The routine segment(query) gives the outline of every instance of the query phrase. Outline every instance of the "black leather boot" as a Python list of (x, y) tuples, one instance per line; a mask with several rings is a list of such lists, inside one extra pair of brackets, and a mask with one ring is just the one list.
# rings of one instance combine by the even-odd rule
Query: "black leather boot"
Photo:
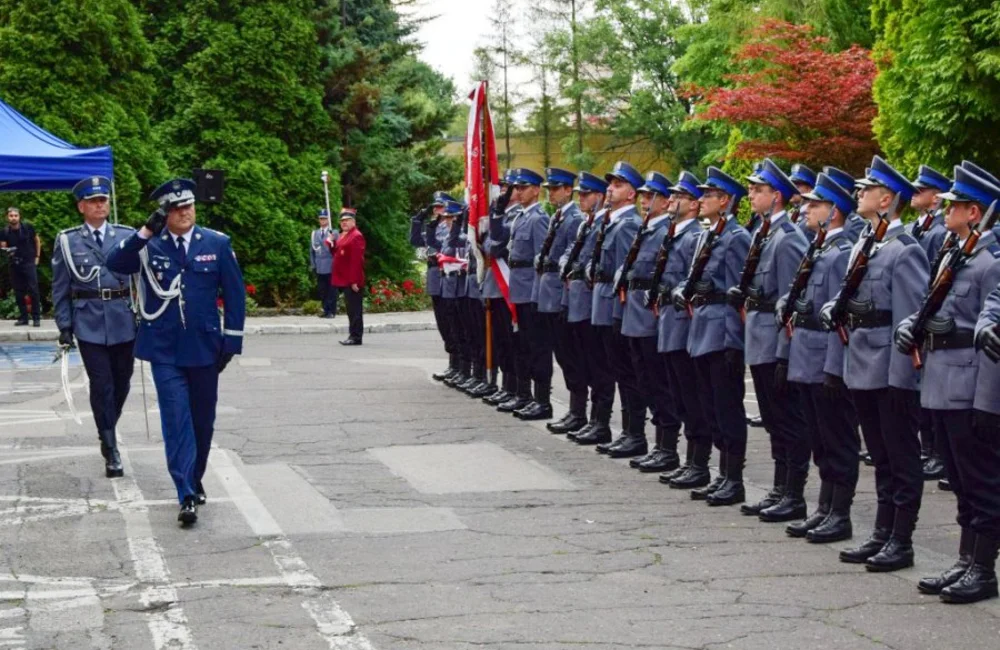
[[(672, 478), (681, 476), (690, 467), (694, 451), (693, 443), (688, 439), (686, 446), (686, 453), (684, 462), (674, 469), (663, 472), (660, 477), (661, 482), (666, 482)], [(666, 477), (666, 481), (664, 481), (664, 477)]]
[(525, 407), (532, 401), (531, 382), (528, 378), (518, 376), (516, 380), (516, 393), (508, 400), (498, 405), (496, 409), (500, 412), (512, 413)]
[(609, 448), (620, 440), (626, 437), (629, 430), (629, 422), (630, 414), (625, 410), (621, 411), (622, 430), (614, 440), (604, 443), (598, 444), (596, 448), (597, 453), (606, 454)]
[(946, 475), (944, 478), (938, 480), (938, 488), (943, 491), (951, 492), (952, 490), (949, 479)]
[(484, 364), (483, 367), (483, 378), (481, 384), (467, 391), (470, 397), (480, 399), (495, 394), (499, 389), (497, 383), (497, 370), (486, 371)]
[(917, 519), (917, 512), (897, 510), (895, 514), (893, 529), (889, 540), (878, 553), (867, 560), (866, 569), (871, 572), (890, 572), (913, 566), (914, 558), (914, 553), (912, 545), (912, 535)]
[(944, 477), (946, 473), (946, 469), (942, 460), (938, 454), (932, 452), (922, 464), (923, 477), (925, 481), (937, 480)]
[(511, 398), (516, 390), (516, 384), (514, 380), (514, 376), (509, 372), (505, 371), (503, 377), (500, 389), (488, 396), (483, 396), (482, 401), (487, 404), (495, 407)]
[(794, 470), (789, 472), (784, 495), (777, 503), (761, 511), (759, 515), (760, 521), (769, 523), (791, 521), (805, 518), (807, 511), (807, 505), (804, 499), (804, 489), (807, 477), (807, 471)]
[(122, 463), (117, 445), (116, 437), (114, 429), (108, 429), (99, 431), (99, 436), (101, 444), (101, 451), (105, 461), (105, 471), (106, 477), (111, 478), (121, 477), (124, 475)]
[(816, 543), (830, 543), (850, 539), (853, 534), (852, 522), (850, 516), (850, 511), (854, 495), (853, 489), (837, 485), (833, 487), (830, 512), (826, 518), (816, 527), (806, 533), (807, 542)]
[(742, 475), (745, 459), (741, 455), (726, 453), (726, 479), (718, 489), (706, 496), (706, 500), (709, 506), (725, 506), (734, 505), (745, 501), (745, 488)]
[(449, 355), (449, 365), (444, 371), (432, 374), (432, 378), (436, 381), (442, 382), (447, 378), (451, 377), (456, 371), (456, 367), (457, 361), (455, 355)]
[(690, 494), (691, 500), (705, 500), (709, 494), (713, 493), (720, 488), (726, 479), (728, 456), (724, 453), (720, 452), (719, 468), (719, 472), (715, 478), (709, 483), (703, 487), (698, 489), (693, 489)]
[(754, 504), (745, 504), (740, 507), (741, 514), (748, 516), (758, 516), (761, 511), (774, 505), (783, 497), (787, 478), (787, 470), (784, 461), (775, 461), (773, 480), (773, 487), (760, 501)]
[(627, 437), (617, 442), (608, 448), (607, 455), (612, 458), (630, 458), (647, 455), (649, 451), (645, 430), (645, 412), (632, 412), (628, 419)]
[(820, 490), (817, 509), (803, 520), (789, 524), (786, 528), (786, 534), (792, 537), (799, 538), (805, 537), (807, 532), (815, 528), (826, 519), (830, 512), (833, 492), (833, 484), (828, 481), (821, 481)]
[(958, 559), (954, 564), (939, 575), (921, 579), (918, 583), (918, 589), (921, 593), (933, 595), (940, 594), (943, 589), (955, 583), (962, 577), (972, 564), (976, 541), (976, 534), (970, 529), (964, 526), (961, 530)]
[(580, 429), (588, 423), (586, 408), (587, 396), (585, 392), (582, 393), (571, 393), (570, 398), (569, 411), (558, 421), (547, 424), (546, 427), (551, 433), (558, 434), (566, 434)]
[(471, 365), (469, 361), (460, 358), (456, 367), (456, 372), (450, 377), (445, 378), (442, 382), (449, 387), (455, 388), (464, 382), (470, 380)]
[(639, 463), (638, 468), (642, 473), (655, 473), (676, 470), (680, 465), (680, 460), (677, 451), (679, 432), (675, 431), (668, 431), (660, 425), (656, 425), (656, 431), (659, 444), (659, 450), (655, 456), (651, 453), (646, 461)]
[(859, 564), (864, 563), (870, 558), (877, 554), (888, 541), (890, 537), (895, 515), (893, 504), (878, 504), (876, 514), (875, 526), (869, 537), (858, 547), (842, 550), (839, 554), (839, 558), (842, 562)]
[(972, 603), (998, 596), (998, 583), (995, 571), (995, 564), (998, 553), (998, 541), (981, 535), (976, 535), (973, 563), (958, 581), (942, 590), (940, 597), (943, 602), (957, 604), (963, 604)]
[(539, 382), (535, 381), (535, 394), (533, 402), (523, 409), (514, 412), (514, 416), (522, 420), (531, 421), (551, 419), (553, 415), (553, 410), (550, 399), (551, 391), (551, 384)]
[(605, 444), (611, 441), (612, 437), (612, 431), (610, 426), (611, 408), (611, 404), (595, 404), (592, 408), (592, 415), (593, 425), (584, 428), (585, 430), (578, 432), (574, 435), (575, 442), (580, 445), (584, 446)]
[(693, 489), (703, 487), (709, 484), (711, 477), (708, 465), (712, 448), (710, 441), (706, 443), (689, 441), (688, 447), (690, 454), (687, 468), (682, 473), (671, 476), (661, 474), (660, 481), (669, 484), (672, 489)]
[(596, 415), (599, 409), (599, 405), (591, 403), (590, 417), (586, 424), (574, 431), (567, 433), (567, 440), (576, 441), (578, 437), (586, 436), (597, 424), (597, 419)]

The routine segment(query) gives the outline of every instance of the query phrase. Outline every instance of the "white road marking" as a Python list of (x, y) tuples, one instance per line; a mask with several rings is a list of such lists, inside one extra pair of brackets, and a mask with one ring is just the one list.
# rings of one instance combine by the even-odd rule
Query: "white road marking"
[(331, 650), (375, 650), (370, 642), (357, 628), (349, 614), (341, 608), (329, 592), (321, 591), (322, 583), (311, 571), (305, 561), (298, 555), (278, 524), (248, 484), (228, 451), (215, 448), (210, 456), (209, 464), (256, 535), (269, 538), (264, 543), (286, 584), (304, 597), (302, 605), (314, 621), (320, 636), (324, 639)]

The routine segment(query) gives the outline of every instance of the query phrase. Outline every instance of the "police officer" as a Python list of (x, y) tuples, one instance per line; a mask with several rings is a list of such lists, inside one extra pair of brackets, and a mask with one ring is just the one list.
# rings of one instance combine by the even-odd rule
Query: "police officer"
[[(726, 290), (738, 282), (750, 246), (750, 234), (736, 219), (739, 203), (747, 192), (740, 183), (718, 168), (709, 166), (705, 183), (701, 185), (700, 216), (710, 222), (709, 228), (700, 234), (694, 252), (691, 272), (671, 293), (674, 309), (692, 314), (686, 347), (693, 361), (698, 397), (714, 443), (720, 452), (719, 474), (711, 483), (707, 464), (711, 453), (699, 445), (692, 456), (691, 466), (681, 475), (666, 479), (673, 489), (691, 489), (691, 499), (705, 501), (713, 507), (745, 501), (742, 473), (747, 441), (747, 425), (744, 404), (744, 327), (739, 314), (726, 298)], [(707, 261), (700, 274), (694, 274), (695, 266), (703, 256)]]
[(461, 221), (461, 237), (466, 265), (463, 269), (465, 287), (464, 291), (465, 299), (460, 304), (463, 325), (467, 336), (467, 344), (473, 367), (472, 378), (460, 388), (471, 397), (481, 398), (496, 392), (496, 384), (487, 376), (486, 361), (485, 336), (486, 332), (484, 302), (478, 275), (479, 260), (473, 252), (478, 243), (468, 238), (468, 213), (465, 212)]
[(684, 432), (687, 443), (685, 464), (671, 470), (666, 470), (667, 463), (653, 459), (637, 464), (640, 471), (648, 472), (663, 467), (659, 481), (666, 482), (680, 476), (695, 465), (703, 468), (707, 479), (707, 467), (712, 445), (712, 433), (703, 411), (696, 387), (692, 383), (695, 373), (693, 361), (686, 348), (691, 320), (687, 310), (674, 310), (670, 297), (673, 290), (687, 277), (693, 258), (695, 248), (703, 230), (698, 220), (702, 192), (699, 179), (690, 172), (682, 171), (677, 184), (669, 188), (674, 205), (671, 209), (675, 214), (672, 226), (662, 239), (655, 264), (662, 264), (658, 256), (665, 256), (662, 275), (654, 280), (653, 298), (658, 312), (657, 325), (657, 351), (667, 375), (667, 383), (672, 399), (684, 424)]
[[(657, 318), (647, 306), (649, 293), (658, 283), (654, 278), (656, 258), (665, 236), (676, 232), (674, 204), (671, 194), (672, 181), (659, 172), (651, 171), (646, 174), (644, 184), (638, 188), (641, 206), (645, 214), (644, 225), (636, 235), (637, 254), (629, 269), (622, 269), (626, 276), (620, 278), (619, 285), (627, 288), (624, 299), (621, 333), (626, 338), (637, 383), (637, 393), (644, 411), (649, 411), (655, 434), (653, 447), (643, 459), (635, 459), (630, 465), (646, 472), (672, 471), (680, 466), (677, 450), (683, 414), (682, 403), (675, 402), (666, 366), (657, 350)], [(621, 451), (610, 450), (608, 454), (614, 457)]]
[(612, 374), (618, 386), (621, 408), (623, 429), (619, 438), (609, 443), (601, 443), (596, 446), (597, 452), (610, 454), (614, 447), (613, 457), (643, 456), (649, 452), (645, 434), (645, 405), (639, 393), (639, 386), (627, 340), (621, 333), (624, 308), (614, 290), (618, 273), (642, 224), (635, 205), (638, 188), (644, 184), (644, 177), (630, 164), (619, 160), (604, 178), (609, 184), (607, 206), (610, 212), (605, 217), (605, 229), (602, 238), (599, 231), (591, 264), (594, 277), (592, 312), (592, 323), (599, 333)]
[(446, 371), (431, 375), (437, 382), (455, 376), (458, 360), (450, 329), (450, 324), (442, 313), (441, 294), (441, 273), (437, 257), (448, 235), (448, 226), (441, 221), (440, 217), (443, 213), (446, 202), (455, 200), (450, 195), (442, 191), (434, 192), (432, 203), (419, 211), (411, 219), (410, 242), (413, 247), (425, 249), (425, 257), (427, 266), (426, 277), (426, 293), (431, 297), (436, 326), (449, 356), (449, 363)]
[(787, 291), (808, 245), (800, 228), (791, 223), (785, 208), (797, 191), (794, 184), (772, 160), (765, 159), (758, 173), (749, 177), (751, 205), (755, 212), (769, 217), (770, 224), (755, 272), (745, 297), (739, 287), (732, 287), (728, 294), (738, 304), (746, 304), (746, 358), (764, 425), (770, 437), (775, 479), (774, 486), (781, 496), (776, 502), (770, 494), (757, 504), (740, 508), (745, 515), (757, 515), (764, 522), (780, 522), (803, 518), (807, 512), (803, 492), (809, 468), (810, 451), (796, 386), (787, 383), (788, 336), (776, 325), (774, 315), (778, 298)]
[(804, 202), (803, 195), (812, 192), (817, 181), (816, 173), (804, 164), (793, 164), (789, 176), (797, 191), (790, 201), (791, 207), (789, 211), (789, 217), (792, 222), (799, 226), (808, 241), (812, 240), (816, 232), (807, 227), (803, 218)]
[[(496, 391), (483, 397), (484, 403), (495, 407), (508, 402), (516, 396), (518, 386), (513, 321), (510, 306), (501, 289), (492, 264), (485, 272), (482, 288), (483, 301), (489, 300), (493, 355), (495, 364), (503, 373), (502, 382)], [(483, 249), (501, 270), (501, 274), (510, 269), (507, 265), (508, 252), (507, 245), (510, 235), (510, 229), (522, 210), (520, 203), (513, 200), (513, 170), (508, 169), (501, 180), (499, 197), (491, 204), (489, 233), (483, 244)], [(491, 377), (491, 383), (495, 383), (495, 378)]]
[(580, 445), (595, 445), (610, 442), (612, 437), (610, 422), (614, 401), (615, 382), (601, 340), (591, 323), (593, 294), (588, 275), (598, 237), (607, 212), (602, 206), (609, 184), (601, 178), (588, 172), (581, 172), (575, 188), (581, 211), (587, 215), (576, 235), (573, 245), (564, 255), (560, 263), (568, 285), (566, 294), (567, 312), (567, 327), (572, 338), (572, 348), (582, 360), (586, 370), (591, 406), (589, 421), (583, 427), (568, 433), (567, 437)]
[(0, 243), (9, 255), (11, 285), (14, 290), (16, 303), (19, 311), (19, 319), (15, 322), (15, 326), (28, 326), (28, 313), (26, 297), (30, 299), (32, 323), (34, 327), (40, 327), (40, 319), (41, 307), (37, 275), (37, 267), (40, 257), (40, 241), (32, 225), (21, 220), (20, 209), (11, 206), (7, 211), (8, 226), (0, 235)]
[(311, 233), (310, 250), (310, 265), (317, 279), (318, 296), (322, 306), (321, 318), (334, 318), (336, 314), (338, 291), (331, 284), (331, 277), (333, 261), (333, 256), (325, 243), (326, 239), (331, 235), (335, 239), (339, 237), (339, 233), (330, 229), (330, 217), (328, 211), (324, 208), (319, 210), (318, 219), (319, 227)]
[[(838, 184), (849, 194), (855, 198), (857, 190), (855, 178), (851, 174), (832, 166), (824, 166), (822, 170), (830, 179)], [(869, 223), (855, 211), (848, 215), (845, 227), (848, 236), (852, 242), (856, 242), (867, 225)]]
[[(911, 182), (877, 155), (866, 178), (859, 180), (858, 211), (875, 228), (882, 214), (891, 221), (884, 239), (871, 255), (860, 287), (847, 306), (849, 341), (845, 356), (844, 379), (851, 393), (866, 445), (875, 464), (877, 503), (875, 527), (870, 537), (858, 547), (840, 552), (841, 562), (864, 563), (869, 571), (891, 571), (913, 565), (912, 536), (921, 502), (923, 483), (918, 432), (920, 400), (919, 375), (908, 357), (891, 347), (892, 327), (917, 310), (926, 292), (929, 272), (926, 255), (898, 217), (914, 192)], [(833, 300), (823, 307), (820, 317), (827, 327), (832, 327)]]
[[(984, 492), (978, 476), (967, 462), (969, 450), (975, 449), (982, 439), (982, 432), (977, 432), (975, 407), (980, 363), (974, 344), (974, 330), (987, 297), (1000, 283), (1000, 248), (992, 231), (982, 233), (973, 250), (966, 256), (964, 246), (953, 248), (941, 265), (954, 271), (953, 281), (943, 302), (927, 323), (920, 352), (923, 357), (923, 375), (920, 393), (922, 407), (928, 411), (941, 438), (938, 446), (958, 503), (958, 523), (961, 528), (958, 561), (941, 575), (923, 579), (917, 584), (922, 593), (941, 594), (944, 601), (970, 602), (982, 594), (982, 579), (955, 586), (974, 562), (979, 536), (972, 524), (983, 515), (978, 509), (980, 502), (1000, 499), (997, 492)], [(940, 197), (949, 201), (944, 226), (962, 242), (967, 241), (974, 226), (981, 223), (988, 205), (1000, 199), (1000, 188), (957, 166), (954, 185)], [(913, 318), (908, 318), (896, 329), (895, 344), (901, 353), (909, 355), (914, 348), (915, 336)], [(992, 556), (980, 558), (990, 563), (995, 555), (995, 545), (991, 546), (986, 528), (983, 545), (991, 549)], [(992, 394), (988, 401), (996, 403), (999, 395)], [(994, 578), (991, 595), (996, 596), (996, 583)], [(987, 472), (996, 473), (995, 466)]]
[(584, 217), (572, 199), (576, 177), (572, 172), (557, 168), (546, 168), (543, 186), (547, 189), (549, 202), (557, 209), (549, 224), (549, 228), (536, 264), (536, 276), (533, 291), (539, 319), (549, 333), (548, 337), (552, 341), (555, 358), (562, 370), (564, 382), (570, 395), (570, 408), (564, 417), (557, 421), (548, 423), (546, 428), (552, 433), (563, 434), (578, 430), (587, 424), (587, 405), (588, 389), (584, 356), (579, 348), (574, 347), (574, 340), (566, 319), (566, 308), (563, 303), (566, 287), (560, 276), (560, 260), (574, 241)]
[(469, 349), (468, 336), (462, 316), (462, 308), (466, 292), (465, 267), (460, 262), (456, 262), (457, 256), (465, 254), (466, 246), (461, 220), (464, 204), (454, 201), (445, 201), (441, 221), (447, 229), (447, 236), (440, 250), (439, 264), (441, 277), (441, 314), (447, 324), (457, 360), (456, 371), (452, 376), (444, 379), (443, 383), (451, 387), (458, 387), (472, 379), (472, 360)]
[(110, 271), (106, 266), (106, 258), (116, 246), (134, 233), (134, 228), (108, 223), (111, 180), (98, 176), (81, 180), (72, 190), (84, 220), (82, 225), (64, 230), (56, 237), (52, 259), (53, 278), (52, 285), (55, 321), (60, 332), (59, 343), (70, 348), (75, 336), (90, 384), (90, 405), (98, 432), (107, 477), (120, 477), (124, 473), (117, 445), (115, 429), (129, 392), (134, 363), (133, 350), (136, 333), (135, 318), (130, 303), (130, 288), (128, 275)]
[[(789, 348), (788, 382), (795, 385), (810, 438), (811, 449), (821, 479), (818, 508), (804, 520), (790, 523), (785, 532), (793, 537), (806, 537), (810, 542), (821, 543), (838, 541), (852, 537), (850, 510), (858, 478), (858, 459), (859, 444), (849, 412), (844, 406), (851, 400), (842, 378), (844, 347), (836, 334), (822, 329), (817, 314), (819, 308), (833, 297), (839, 290), (853, 242), (845, 228), (848, 216), (855, 210), (856, 204), (850, 193), (825, 173), (821, 173), (813, 190), (802, 196), (806, 202), (802, 221), (816, 235), (808, 251), (808, 274), (803, 270), (806, 285), (792, 304), (788, 295), (776, 315), (779, 326), (784, 325), (786, 313), (790, 314), (793, 331)], [(824, 233), (822, 246), (818, 246), (821, 229)]]
[[(119, 242), (108, 255), (106, 267), (114, 273), (140, 273), (138, 291), (141, 320), (135, 350), (136, 357), (150, 362), (159, 402), (167, 463), (181, 506), (178, 519), (185, 527), (197, 522), (197, 506), (207, 500), (202, 483), (214, 430), (219, 374), (242, 348), (245, 311), (245, 290), (242, 275), (227, 235), (196, 225), (194, 181), (176, 178), (155, 189), (150, 198), (160, 205), (140, 231)], [(217, 303), (221, 292), (224, 314), (221, 324)]]

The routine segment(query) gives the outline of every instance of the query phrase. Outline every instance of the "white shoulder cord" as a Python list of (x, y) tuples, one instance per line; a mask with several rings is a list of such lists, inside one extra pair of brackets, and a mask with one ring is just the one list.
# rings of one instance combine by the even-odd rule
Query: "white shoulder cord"
[(85, 284), (99, 278), (101, 270), (101, 265), (92, 266), (86, 276), (82, 275), (77, 269), (70, 250), (68, 238), (65, 233), (60, 233), (59, 240), (65, 263), (77, 281)]
[[(143, 248), (139, 254), (141, 265), (140, 273), (136, 274), (134, 281), (137, 289), (137, 300), (139, 312), (143, 319), (149, 321), (155, 320), (161, 316), (174, 298), (177, 298), (180, 312), (182, 327), (186, 327), (183, 295), (180, 288), (182, 276), (178, 273), (171, 282), (168, 289), (164, 290), (150, 268), (147, 249)], [(156, 296), (161, 299), (162, 303), (155, 313), (149, 314), (145, 308), (145, 287), (141, 280), (141, 276), (144, 272), (146, 279)]]

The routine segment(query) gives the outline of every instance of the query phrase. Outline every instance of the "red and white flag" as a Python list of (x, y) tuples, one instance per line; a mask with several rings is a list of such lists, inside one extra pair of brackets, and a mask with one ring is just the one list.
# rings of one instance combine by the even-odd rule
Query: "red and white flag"
[(488, 263), (504, 298), (510, 308), (512, 320), (516, 326), (516, 310), (510, 300), (509, 285), (509, 269), (505, 260), (486, 257), (481, 246), (489, 231), (490, 203), (499, 196), (499, 185), (500, 173), (495, 138), (487, 96), (487, 82), (481, 81), (469, 95), (471, 103), (465, 147), (466, 161), (465, 172), (466, 202), (469, 208), (468, 237), (470, 242), (475, 242), (471, 249), (476, 258), (478, 280), (482, 282)]

